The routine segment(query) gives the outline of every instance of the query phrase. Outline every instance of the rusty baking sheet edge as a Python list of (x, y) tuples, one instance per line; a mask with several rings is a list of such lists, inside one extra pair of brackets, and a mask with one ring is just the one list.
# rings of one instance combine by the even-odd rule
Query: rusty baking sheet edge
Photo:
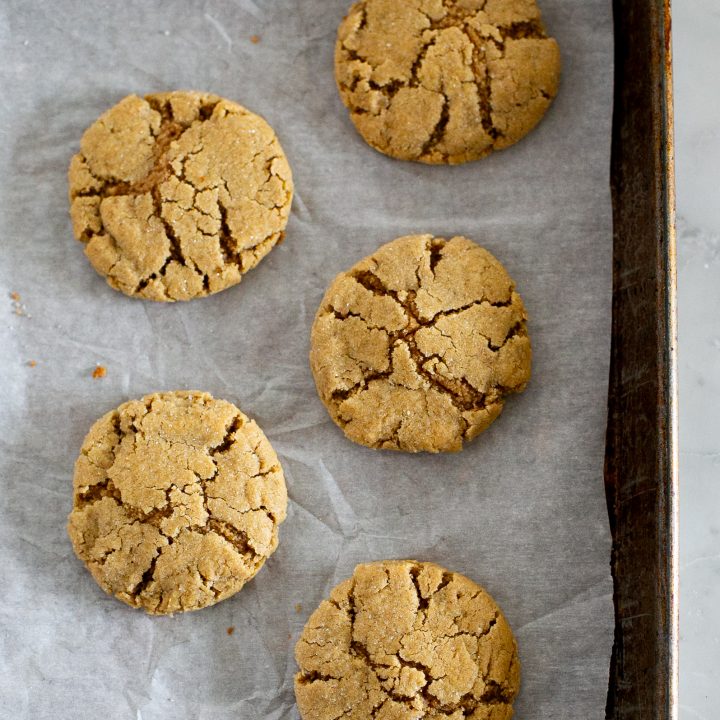
[(605, 479), (613, 541), (612, 569), (615, 591), (616, 626), (606, 716), (615, 720), (673, 720), (677, 718), (678, 644), (678, 569), (677, 565), (678, 489), (677, 467), (676, 280), (671, 17), (669, 0), (614, 0), (616, 85), (613, 130), (612, 182), (614, 223), (613, 320)]

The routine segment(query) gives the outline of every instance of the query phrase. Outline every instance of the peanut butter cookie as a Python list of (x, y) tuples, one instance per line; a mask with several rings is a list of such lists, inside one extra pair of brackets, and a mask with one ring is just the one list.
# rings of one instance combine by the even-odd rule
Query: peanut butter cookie
[(158, 301), (187, 300), (221, 291), (239, 282), (282, 239), (290, 211), (293, 189), (290, 167), (272, 128), (261, 118), (237, 104), (213, 95), (191, 92), (171, 92), (139, 97), (131, 95), (106, 112), (83, 134), (80, 153), (71, 160), (69, 172), (69, 194), (74, 235), (85, 245), (85, 253), (93, 266), (115, 288), (128, 295)]
[(124, 404), (95, 422), (85, 439), (74, 471), (74, 504), (67, 527), (75, 551), (104, 590), (128, 604), (156, 615), (202, 608), (230, 597), (257, 573), (278, 544), (278, 526), (285, 519), (287, 498), (283, 472), (274, 450), (259, 427), (229, 402), (218, 400), (205, 393), (181, 391), (150, 395)]
[(395, 158), (434, 164), (457, 164), (481, 158), (520, 140), (540, 121), (557, 93), (560, 73), (560, 57), (557, 42), (546, 35), (536, 0), (362, 0), (354, 4), (339, 29), (335, 55), (335, 74), (340, 94), (358, 131), (372, 147)]
[(513, 713), (512, 705), (520, 686), (520, 667), (516, 643), (508, 623), (493, 599), (479, 586), (460, 574), (449, 572), (434, 564), (409, 561), (387, 561), (357, 566), (351, 579), (339, 584), (311, 616), (294, 651), (300, 670), (295, 679), (296, 698), (302, 720), (368, 720), (431, 720), (472, 718), (476, 720), (509, 720)]
[(477, 436), (499, 416), (507, 394), (523, 391), (530, 378), (531, 352), (524, 305), (504, 267), (488, 252), (463, 236), (447, 240), (426, 234), (395, 239), (336, 278), (326, 293), (312, 327), (310, 361), (318, 391), (331, 416), (351, 440), (372, 448), (437, 452), (461, 450), (463, 442)]

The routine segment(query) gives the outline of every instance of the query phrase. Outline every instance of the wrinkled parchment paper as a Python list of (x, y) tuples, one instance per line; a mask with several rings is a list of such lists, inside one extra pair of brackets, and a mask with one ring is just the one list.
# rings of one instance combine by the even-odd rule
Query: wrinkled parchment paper
[[(123, 0), (4, 0), (0, 5), (0, 360), (2, 370), (0, 504), (0, 714), (3, 718), (137, 720), (256, 718), (297, 718), (292, 689), (294, 643), (313, 608), (359, 561), (408, 557), (435, 561), (481, 582), (501, 604), (518, 637), (524, 677), (516, 717), (522, 720), (603, 719), (613, 625), (609, 565), (610, 542), (602, 479), (610, 320), (611, 228), (608, 181), (611, 105), (611, 17), (609, 0), (541, 0), (546, 23), (562, 49), (564, 73), (559, 97), (540, 127), (517, 146), (479, 162), (456, 168), (430, 167), (390, 160), (369, 149), (355, 132), (338, 97), (331, 72), (335, 32), (350, 0)], [(203, 389), (234, 402), (261, 424), (282, 459), (291, 499), (278, 550), (255, 580), (235, 597), (207, 610), (168, 618), (150, 618), (104, 594), (73, 554), (65, 531), (74, 461), (85, 433), (96, 418), (129, 398), (177, 388)], [(436, 457), (372, 451), (345, 441), (316, 396), (307, 358), (310, 325), (324, 290), (334, 275), (395, 236), (427, 232), (443, 236), (464, 234), (486, 246), (508, 267), (529, 309), (534, 353), (533, 379), (526, 393), (511, 399), (499, 421), (460, 455)], [(206, 89), (240, 102), (267, 118), (276, 130), (293, 166), (297, 192), (286, 240), (236, 287), (211, 298), (167, 306), (125, 298), (91, 270), (71, 232), (67, 211), (66, 169), (83, 129), (124, 95), (176, 88)], [(108, 368), (106, 378), (91, 378), (96, 362)]]

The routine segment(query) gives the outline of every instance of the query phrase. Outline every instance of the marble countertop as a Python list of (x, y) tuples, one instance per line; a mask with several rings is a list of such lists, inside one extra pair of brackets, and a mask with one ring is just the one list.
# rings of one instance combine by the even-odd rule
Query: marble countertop
[(720, 196), (720, 49), (720, 2), (716, 0), (675, 0), (673, 12), (675, 88), (679, 314), (680, 457), (680, 720), (715, 720), (720, 714), (720, 401)]

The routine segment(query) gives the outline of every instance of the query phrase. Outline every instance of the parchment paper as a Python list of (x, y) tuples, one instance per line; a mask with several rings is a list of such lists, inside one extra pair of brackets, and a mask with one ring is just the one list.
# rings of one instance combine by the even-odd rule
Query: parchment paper
[[(613, 620), (609, 568), (610, 542), (602, 479), (610, 321), (611, 227), (608, 180), (611, 109), (612, 46), (610, 0), (541, 0), (546, 23), (562, 49), (564, 72), (559, 98), (537, 130), (513, 148), (460, 168), (429, 167), (389, 160), (373, 151), (356, 134), (338, 97), (331, 72), (335, 31), (351, 0), (3, 1), (0, 5), (0, 281), (2, 400), (0, 404), (0, 591), (0, 714), (3, 718), (70, 719), (297, 718), (292, 689), (294, 643), (313, 608), (362, 560), (409, 557), (435, 561), (481, 582), (500, 603), (518, 637), (524, 684), (515, 708), (517, 719), (600, 720), (604, 715)], [(324, 290), (334, 275), (395, 236), (423, 232), (466, 235), (486, 246), (508, 267), (529, 309), (534, 353), (533, 379), (527, 392), (511, 399), (499, 421), (460, 455), (435, 457), (371, 451), (346, 441), (318, 400), (307, 361), (309, 328)], [(73, 467), (83, 436), (97, 417), (129, 398), (177, 388), (203, 389), (234, 402), (261, 424), (282, 459), (291, 499), (278, 550), (255, 580), (235, 597), (207, 610), (168, 618), (151, 618), (104, 594), (73, 554), (65, 531)], [(166, 306), (125, 298), (95, 274), (72, 235), (67, 212), (66, 168), (85, 127), (122, 96), (176, 88), (206, 89), (240, 102), (265, 117), (275, 128), (293, 166), (297, 192), (286, 239), (239, 286), (211, 298)], [(105, 379), (91, 379), (96, 362), (108, 368)]]

